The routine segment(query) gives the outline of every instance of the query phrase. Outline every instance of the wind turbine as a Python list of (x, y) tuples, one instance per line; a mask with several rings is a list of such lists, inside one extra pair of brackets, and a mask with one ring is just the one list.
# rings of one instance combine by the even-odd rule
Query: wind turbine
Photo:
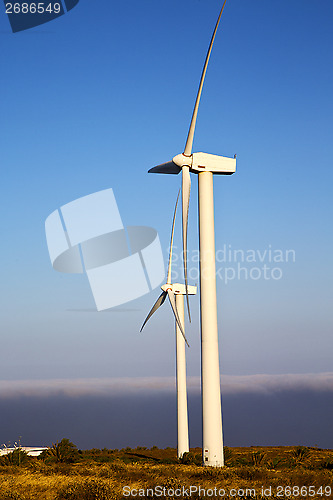
[[(166, 284), (161, 287), (162, 293), (158, 298), (143, 324), (140, 331), (142, 330), (147, 322), (153, 314), (164, 302), (168, 294), (175, 318), (176, 348), (176, 374), (177, 396), (177, 450), (178, 458), (182, 458), (183, 454), (189, 450), (188, 416), (187, 403), (186, 364), (185, 341), (188, 346), (185, 334), (184, 307), (184, 298), (186, 291), (184, 284), (175, 283), (171, 284), (171, 273), (172, 257), (175, 222), (179, 193), (178, 194), (173, 219), (170, 245), (168, 269), (167, 280)], [(190, 295), (196, 295), (196, 286), (187, 286), (187, 293)]]
[(200, 304), (201, 326), (201, 381), (203, 432), (203, 465), (220, 467), (224, 465), (220, 381), (217, 317), (215, 243), (213, 188), (213, 175), (230, 175), (236, 171), (236, 159), (213, 155), (205, 153), (192, 153), (192, 148), (197, 116), (205, 76), (213, 44), (218, 27), (226, 2), (225, 0), (220, 11), (210, 43), (203, 69), (187, 138), (184, 152), (173, 157), (172, 161), (157, 166), (148, 171), (151, 173), (177, 174), (182, 171), (182, 211), (183, 253), (185, 288), (188, 303), (187, 264), (187, 240), (188, 214), (191, 182), (190, 173), (198, 174), (199, 237), (200, 267)]

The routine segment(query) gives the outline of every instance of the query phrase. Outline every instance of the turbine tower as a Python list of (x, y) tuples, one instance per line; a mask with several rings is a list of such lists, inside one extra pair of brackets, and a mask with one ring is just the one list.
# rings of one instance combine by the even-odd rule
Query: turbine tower
[[(166, 284), (161, 287), (162, 293), (157, 300), (149, 313), (140, 330), (141, 332), (147, 322), (153, 314), (164, 302), (168, 294), (175, 318), (176, 350), (176, 375), (177, 397), (177, 452), (178, 458), (182, 458), (183, 454), (189, 451), (188, 415), (187, 404), (186, 364), (185, 342), (188, 345), (185, 335), (184, 307), (184, 297), (186, 294), (186, 289), (183, 284), (175, 283), (171, 284), (171, 271), (174, 233), (176, 213), (179, 195), (178, 193), (173, 219), (170, 247), (168, 269), (167, 280)], [(196, 286), (187, 286), (187, 293), (191, 295), (196, 295)]]
[(177, 174), (182, 171), (182, 196), (183, 252), (184, 272), (188, 311), (189, 311), (187, 273), (187, 237), (188, 215), (191, 182), (190, 172), (198, 175), (199, 238), (200, 266), (200, 305), (201, 327), (201, 385), (202, 407), (203, 443), (203, 465), (220, 467), (224, 466), (220, 380), (217, 316), (216, 285), (215, 241), (214, 218), (213, 185), (213, 175), (230, 175), (236, 171), (236, 159), (213, 155), (205, 153), (192, 153), (192, 147), (198, 110), (206, 72), (213, 44), (218, 27), (226, 2), (225, 0), (223, 4), (211, 39), (203, 69), (187, 138), (184, 152), (174, 157), (171, 162), (162, 164), (149, 170), (150, 173)]

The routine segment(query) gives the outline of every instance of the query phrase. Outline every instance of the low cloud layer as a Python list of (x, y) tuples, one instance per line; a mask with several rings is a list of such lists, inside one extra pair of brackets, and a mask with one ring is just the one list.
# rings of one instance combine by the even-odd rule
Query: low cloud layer
[[(175, 377), (148, 377), (146, 378), (62, 379), (38, 380), (18, 380), (0, 381), (0, 399), (27, 397), (38, 397), (61, 396), (71, 397), (124, 395), (143, 394), (149, 395), (171, 393), (175, 392)], [(333, 392), (333, 372), (314, 374), (293, 374), (271, 375), (265, 374), (236, 376), (232, 375), (221, 375), (221, 386), (223, 395), (244, 394), (271, 394), (275, 393), (305, 390), (320, 392)], [(188, 387), (189, 393), (200, 393), (200, 377), (188, 377)]]
[(222, 392), (226, 394), (252, 393), (269, 394), (288, 391), (294, 391), (307, 390), (325, 392), (333, 392), (333, 372), (326, 373), (306, 374), (283, 374), (273, 375), (263, 374), (244, 376), (222, 376), (221, 379)]
[[(0, 444), (17, 441), (22, 435), (21, 443), (26, 446), (48, 446), (66, 436), (81, 449), (98, 448), (118, 448), (156, 445), (160, 447), (176, 446), (176, 394), (174, 377), (169, 378), (103, 379), (4, 381), (0, 382)], [(333, 373), (311, 374), (231, 376), (221, 375), (224, 440), (226, 446), (279, 445), (295, 445), (318, 446), (322, 448), (333, 448), (332, 422), (333, 418)], [(189, 377), (188, 405), (189, 413), (190, 443), (192, 447), (201, 446), (201, 409), (200, 380), (196, 377)]]
[[(81, 449), (100, 448), (118, 448), (144, 446), (175, 447), (177, 438), (176, 415), (176, 394), (168, 391), (159, 394), (131, 393), (124, 395), (115, 394), (71, 397), (57, 394), (42, 397), (24, 396), (0, 400), (1, 415), (0, 444), (17, 441), (21, 435), (21, 444), (27, 446), (48, 446), (64, 437), (69, 438)], [(295, 445), (318, 446), (322, 448), (333, 448), (332, 422), (333, 418), (333, 402), (332, 393), (317, 391), (294, 389), (290, 391), (241, 393), (224, 394), (222, 398), (224, 441), (226, 446), (279, 445)], [(199, 392), (189, 392), (188, 398), (190, 441), (191, 447), (201, 446), (201, 398)]]

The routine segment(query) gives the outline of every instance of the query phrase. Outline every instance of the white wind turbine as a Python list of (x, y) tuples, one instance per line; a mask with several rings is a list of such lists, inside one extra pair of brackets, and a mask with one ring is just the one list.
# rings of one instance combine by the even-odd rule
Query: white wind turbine
[[(178, 458), (182, 458), (183, 454), (189, 451), (188, 414), (187, 406), (186, 365), (185, 342), (188, 345), (185, 335), (184, 308), (184, 298), (186, 291), (184, 284), (175, 283), (171, 284), (171, 274), (173, 243), (176, 213), (179, 195), (178, 193), (173, 219), (170, 246), (168, 268), (167, 280), (166, 284), (161, 287), (162, 293), (157, 300), (149, 313), (140, 330), (141, 332), (147, 322), (153, 314), (164, 302), (168, 294), (170, 302), (175, 317), (176, 343), (176, 374), (177, 396), (177, 450)], [(191, 295), (196, 295), (196, 286), (187, 286), (187, 293)]]
[(202, 73), (184, 152), (174, 157), (171, 162), (162, 164), (149, 170), (150, 173), (178, 174), (182, 170), (182, 196), (183, 252), (185, 287), (188, 307), (187, 258), (187, 234), (190, 191), (190, 172), (198, 174), (199, 235), (200, 265), (200, 304), (201, 326), (201, 385), (203, 429), (203, 464), (209, 466), (219, 466), (224, 466), (220, 381), (217, 318), (215, 244), (213, 188), (213, 175), (226, 175), (234, 173), (236, 169), (236, 159), (213, 155), (205, 153), (191, 153), (198, 110), (205, 76), (213, 44), (222, 13), (226, 4), (225, 0), (221, 9), (210, 43)]

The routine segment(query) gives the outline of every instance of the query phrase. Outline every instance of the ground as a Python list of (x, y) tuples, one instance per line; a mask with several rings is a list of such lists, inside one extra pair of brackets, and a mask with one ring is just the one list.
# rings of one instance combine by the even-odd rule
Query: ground
[(70, 454), (53, 453), (41, 458), (20, 459), (20, 463), (3, 458), (0, 463), (0, 500), (28, 500), (32, 499), (45, 500), (104, 500), (126, 498), (151, 497), (190, 498), (195, 499), (208, 497), (245, 499), (249, 498), (268, 499), (333, 498), (333, 450), (300, 447), (271, 447), (225, 448), (226, 466), (219, 469), (201, 466), (201, 451), (198, 447), (185, 455), (182, 461), (177, 461), (175, 449), (169, 448), (164, 449), (139, 447), (135, 449), (111, 450), (77, 450), (71, 457)]

